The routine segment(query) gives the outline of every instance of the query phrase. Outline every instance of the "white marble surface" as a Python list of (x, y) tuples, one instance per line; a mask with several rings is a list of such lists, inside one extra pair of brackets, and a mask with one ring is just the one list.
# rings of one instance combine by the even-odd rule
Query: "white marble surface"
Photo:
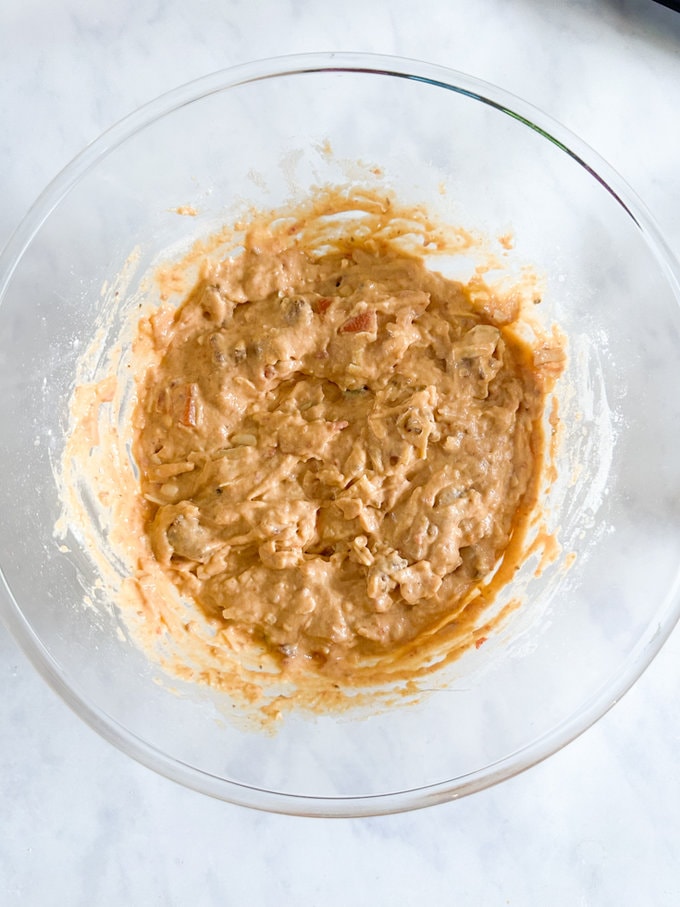
[[(83, 725), (39, 678), (0, 625), (0, 905), (226, 905), (302, 904), (332, 907), (349, 904), (566, 905), (678, 905), (680, 891), (680, 630), (676, 630), (656, 661), (629, 694), (591, 730), (547, 762), (506, 783), (462, 801), (411, 814), (370, 820), (306, 820), (252, 813), (185, 790), (128, 760)], [(637, 190), (680, 256), (680, 15), (646, 0), (476, 0), (346, 0), (338, 4), (293, 0), (2, 0), (0, 7), (0, 246), (4, 243), (42, 187), (81, 147), (126, 113), (169, 88), (210, 71), (263, 56), (315, 50), (360, 50), (405, 55), (451, 66), (501, 85), (548, 111), (594, 146)]]

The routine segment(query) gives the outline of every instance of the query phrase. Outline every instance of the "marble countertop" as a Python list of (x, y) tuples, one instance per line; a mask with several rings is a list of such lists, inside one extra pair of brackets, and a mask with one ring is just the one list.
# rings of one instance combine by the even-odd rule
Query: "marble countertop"
[[(77, 719), (40, 678), (0, 624), (0, 817), (0, 905), (19, 905), (222, 905), (284, 903), (343, 907), (347, 904), (566, 905), (677, 905), (680, 901), (680, 638), (678, 629), (632, 691), (594, 727), (546, 762), (501, 785), (458, 802), (393, 817), (333, 821), (270, 816), (208, 799), (158, 776), (118, 752)], [(554, 115), (602, 154), (637, 191), (680, 257), (680, 15), (649, 0), (420, 0), (348, 0), (338, 5), (302, 0), (88, 0), (4, 0), (0, 7), (0, 150), (0, 247), (46, 183), (88, 142), (134, 108), (170, 88), (211, 71), (261, 57), (317, 50), (353, 50), (392, 53), (447, 65), (502, 86)]]

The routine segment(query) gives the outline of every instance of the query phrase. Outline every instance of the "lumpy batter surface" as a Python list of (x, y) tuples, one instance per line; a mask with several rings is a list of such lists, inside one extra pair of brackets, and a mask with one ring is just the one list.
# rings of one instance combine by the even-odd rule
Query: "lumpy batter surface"
[(133, 443), (145, 505), (144, 522), (156, 562), (216, 625), (229, 628), (229, 638), (264, 647), (283, 663), (304, 663), (331, 673), (362, 657), (374, 658), (412, 641), (462, 610), (471, 590), (492, 573), (529, 505), (542, 455), (540, 424), (545, 394), (545, 377), (532, 352), (513, 330), (513, 306), (480, 307), (468, 287), (429, 271), (422, 260), (374, 237), (349, 237), (320, 252), (261, 229), (248, 235), (243, 252), (220, 262), (206, 263), (196, 286), (177, 311), (159, 311), (139, 328), (155, 352), (155, 362), (140, 382)]

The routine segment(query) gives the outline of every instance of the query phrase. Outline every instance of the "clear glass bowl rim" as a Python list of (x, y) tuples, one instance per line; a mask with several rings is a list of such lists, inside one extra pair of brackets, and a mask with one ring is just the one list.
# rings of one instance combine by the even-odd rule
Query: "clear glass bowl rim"
[[(36, 233), (67, 194), (98, 162), (130, 137), (170, 113), (205, 96), (256, 81), (320, 72), (347, 72), (415, 80), (464, 95), (512, 117), (550, 141), (582, 167), (614, 197), (641, 232), (680, 305), (680, 267), (647, 209), (623, 178), (580, 138), (540, 109), (497, 86), (447, 67), (395, 56), (349, 52), (320, 52), (268, 58), (223, 69), (179, 86), (137, 109), (95, 139), (53, 179), (32, 205), (0, 254), (0, 306), (15, 270)], [(514, 776), (548, 758), (588, 729), (612, 707), (642, 675), (668, 638), (680, 616), (680, 576), (666, 598), (669, 605), (649, 627), (614, 682), (595, 692), (582, 709), (536, 740), (494, 764), (468, 774), (423, 787), (380, 794), (331, 797), (292, 794), (257, 788), (203, 772), (153, 747), (70, 687), (60, 668), (31, 627), (6, 582), (1, 569), (0, 617), (40, 675), (82, 720), (121, 751), (160, 774), (194, 790), (231, 803), (276, 813), (322, 817), (350, 817), (390, 814), (420, 808), (470, 795)]]

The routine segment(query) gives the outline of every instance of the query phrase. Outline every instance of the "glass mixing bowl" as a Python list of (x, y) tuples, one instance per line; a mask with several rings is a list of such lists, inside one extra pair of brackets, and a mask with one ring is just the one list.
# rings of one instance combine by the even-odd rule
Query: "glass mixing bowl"
[[(447, 69), (399, 59), (351, 54), (318, 54), (254, 63), (202, 78), (145, 106), (92, 143), (48, 186), (11, 239), (0, 259), (0, 555), (3, 619), (38, 670), (86, 722), (133, 758), (190, 787), (239, 804), (275, 811), (326, 816), (378, 814), (419, 807), (472, 793), (526, 769), (572, 740), (616, 702), (654, 657), (678, 619), (680, 562), (680, 319), (678, 269), (647, 212), (624, 182), (590, 149), (549, 117), (500, 89)], [(96, 588), (97, 572), (74, 527), (64, 546), (53, 530), (61, 509), (55, 473), (68, 429), (68, 406), (79, 360), (112, 305), (124, 306), (128, 295), (111, 293), (112, 282), (127, 260), (130, 293), (153, 263), (230, 221), (244, 203), (267, 209), (318, 184), (376, 180), (375, 165), (403, 203), (422, 202), (448, 222), (497, 235), (512, 230), (517, 254), (545, 274), (544, 318), (558, 322), (568, 340), (569, 364), (559, 390), (563, 430), (557, 456), (558, 476), (545, 503), (562, 545), (559, 559), (527, 583), (525, 604), (487, 644), (462, 656), (419, 702), (392, 709), (312, 717), (292, 713), (273, 736), (253, 731), (230, 717), (226, 694), (160, 677), (161, 670), (126, 640), (116, 608), (83, 607), (84, 592)], [(194, 206), (196, 217), (178, 216), (181, 206)]]

